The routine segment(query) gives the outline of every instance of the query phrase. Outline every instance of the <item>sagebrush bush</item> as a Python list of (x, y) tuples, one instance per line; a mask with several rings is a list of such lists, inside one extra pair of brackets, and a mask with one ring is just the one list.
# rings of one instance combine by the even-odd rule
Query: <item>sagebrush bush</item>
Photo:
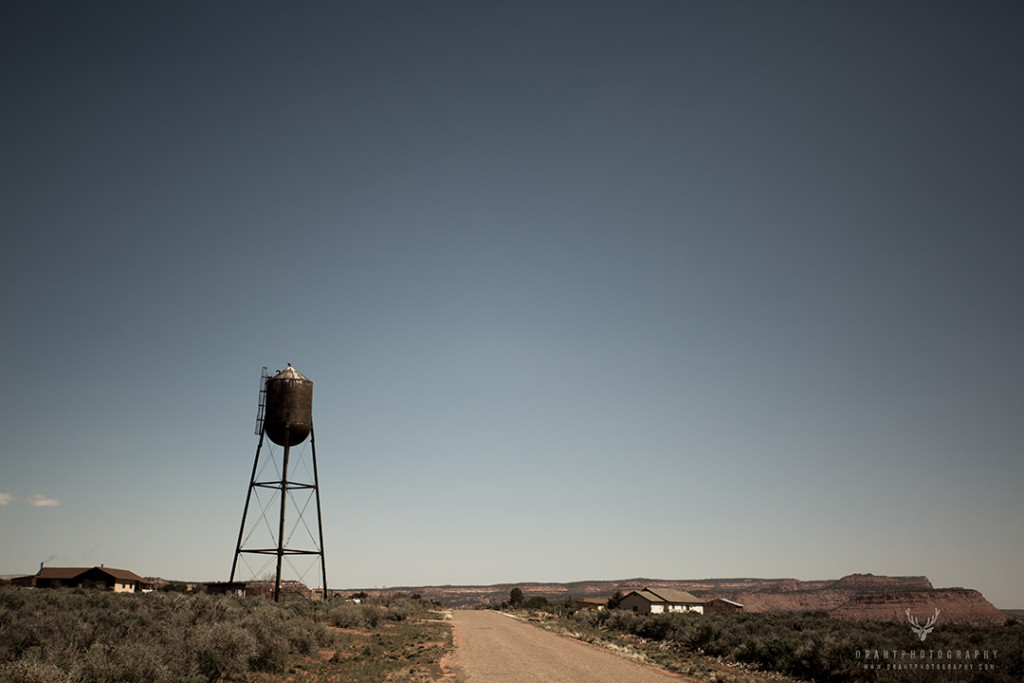
[(27, 659), (12, 661), (0, 664), (0, 679), (6, 683), (68, 683), (72, 680), (71, 675), (53, 664)]
[(321, 608), (305, 600), (282, 605), (259, 598), (165, 593), (130, 595), (80, 589), (28, 589), (1, 587), (0, 592), (0, 681), (88, 682), (117, 681), (154, 683), (188, 681), (210, 681), (242, 675), (249, 671), (283, 672), (291, 655), (311, 653), (332, 638), (321, 620)]
[[(581, 627), (634, 635), (647, 640), (669, 642), (680, 648), (814, 681), (863, 681), (883, 678), (878, 672), (857, 667), (856, 652), (869, 650), (920, 649), (920, 644), (907, 625), (901, 622), (854, 621), (830, 618), (826, 613), (765, 613), (711, 614), (681, 613), (646, 615), (619, 610), (585, 611), (575, 613), (573, 619)], [(998, 667), (992, 672), (970, 672), (971, 680), (1013, 681), (1024, 680), (1024, 656), (1021, 629), (1010, 626), (985, 627), (949, 624), (929, 635), (926, 650), (957, 650), (967, 647), (998, 652)], [(949, 680), (961, 680), (960, 674), (951, 674)]]
[(258, 645), (257, 638), (247, 630), (235, 624), (222, 621), (203, 625), (196, 628), (193, 643), (200, 673), (209, 680), (216, 680), (227, 675), (239, 674), (249, 670), (251, 662), (256, 659)]
[(574, 618), (576, 622), (584, 626), (591, 627), (599, 627), (603, 625), (605, 621), (605, 616), (610, 612), (607, 610), (582, 610), (575, 613)]
[(403, 621), (421, 612), (423, 608), (419, 601), (403, 596), (399, 596), (389, 601), (386, 614), (387, 618), (394, 621)]
[(345, 602), (330, 608), (328, 612), (328, 623), (333, 626), (341, 628), (376, 628), (382, 619), (383, 612), (381, 607), (370, 604), (360, 604)]
[(250, 616), (242, 622), (246, 629), (255, 636), (257, 644), (256, 650), (250, 662), (251, 668), (255, 671), (274, 673), (279, 673), (283, 671), (286, 665), (289, 652), (287, 637), (276, 626), (273, 619), (265, 613)]
[(639, 625), (642, 624), (646, 617), (623, 610), (612, 610), (607, 612), (607, 616), (604, 621), (604, 626), (609, 629), (629, 633), (635, 634)]
[(111, 645), (95, 642), (80, 659), (77, 667), (72, 667), (81, 679), (91, 681), (116, 681), (124, 683), (146, 683), (172, 680), (169, 671), (163, 662), (160, 653), (148, 645), (128, 641)]

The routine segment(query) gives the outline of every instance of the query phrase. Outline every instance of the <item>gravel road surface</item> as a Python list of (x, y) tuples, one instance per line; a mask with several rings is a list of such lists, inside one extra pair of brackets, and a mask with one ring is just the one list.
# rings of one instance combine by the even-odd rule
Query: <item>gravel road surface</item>
[(494, 682), (595, 683), (662, 683), (694, 680), (668, 673), (625, 659), (603, 649), (561, 636), (493, 611), (454, 611), (453, 616), (455, 652), (453, 660), (460, 683)]

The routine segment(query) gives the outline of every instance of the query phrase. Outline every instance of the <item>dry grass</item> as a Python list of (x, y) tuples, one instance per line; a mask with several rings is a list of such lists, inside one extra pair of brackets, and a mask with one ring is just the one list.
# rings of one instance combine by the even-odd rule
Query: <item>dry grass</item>
[(446, 676), (443, 661), (452, 649), (452, 634), (450, 624), (424, 613), (398, 622), (386, 621), (374, 628), (352, 628), (330, 627), (333, 638), (332, 646), (321, 650), (315, 655), (295, 658), (291, 661), (288, 672), (280, 675), (262, 675), (254, 680), (272, 682), (313, 682), (342, 681), (349, 683), (370, 683), (387, 682), (418, 683), (441, 680)]

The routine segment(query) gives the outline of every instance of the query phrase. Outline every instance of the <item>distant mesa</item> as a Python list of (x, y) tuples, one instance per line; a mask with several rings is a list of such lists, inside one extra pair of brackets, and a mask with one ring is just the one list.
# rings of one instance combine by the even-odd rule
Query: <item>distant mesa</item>
[(870, 573), (864, 574), (855, 573), (844, 577), (834, 582), (831, 587), (836, 588), (841, 588), (871, 590), (882, 590), (886, 589), (897, 590), (933, 590), (933, 585), (927, 577), (923, 576), (896, 577), (884, 576), (877, 576)]
[(936, 608), (940, 610), (944, 622), (974, 624), (1004, 624), (1008, 615), (994, 607), (976, 590), (957, 588), (947, 588), (922, 591), (916, 590), (893, 592), (861, 593), (852, 597), (849, 601), (830, 611), (831, 615), (840, 618), (864, 620), (904, 620), (907, 609), (914, 614), (929, 614)]

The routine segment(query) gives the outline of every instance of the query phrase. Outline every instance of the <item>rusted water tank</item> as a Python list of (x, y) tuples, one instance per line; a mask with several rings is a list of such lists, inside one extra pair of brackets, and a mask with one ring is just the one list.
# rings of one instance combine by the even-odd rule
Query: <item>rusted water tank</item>
[(266, 381), (265, 433), (273, 442), (281, 446), (295, 446), (305, 440), (312, 428), (312, 381), (302, 375), (289, 364), (288, 368), (280, 372)]

